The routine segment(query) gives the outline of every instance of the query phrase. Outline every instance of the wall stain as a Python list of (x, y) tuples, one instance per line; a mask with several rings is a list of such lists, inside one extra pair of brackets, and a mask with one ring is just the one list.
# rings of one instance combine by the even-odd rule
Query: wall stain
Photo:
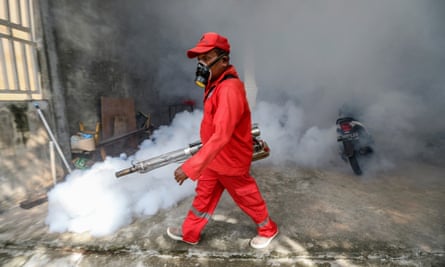
[(16, 139), (16, 144), (23, 143), (25, 146), (29, 138), (29, 134), (30, 130), (29, 127), (29, 123), (27, 114), (28, 110), (28, 105), (26, 104), (10, 104), (12, 105), (8, 105), (8, 107), (9, 111), (13, 114), (14, 118), (15, 126), (17, 132), (20, 132), (20, 139)]

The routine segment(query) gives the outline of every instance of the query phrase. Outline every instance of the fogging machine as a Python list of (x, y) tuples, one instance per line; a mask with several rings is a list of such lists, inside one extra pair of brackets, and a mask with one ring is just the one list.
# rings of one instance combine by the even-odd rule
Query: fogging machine
[[(131, 167), (119, 171), (114, 174), (118, 178), (135, 172), (144, 173), (148, 172), (155, 169), (165, 166), (172, 163), (177, 163), (182, 162), (189, 158), (198, 152), (202, 146), (202, 143), (198, 141), (199, 142), (190, 143), (188, 147), (169, 152), (149, 159), (137, 162), (133, 162)], [(260, 131), (257, 125), (255, 123), (252, 128), (253, 147), (253, 151), (252, 160), (254, 161), (269, 157), (270, 149), (268, 145), (264, 140), (260, 139)]]

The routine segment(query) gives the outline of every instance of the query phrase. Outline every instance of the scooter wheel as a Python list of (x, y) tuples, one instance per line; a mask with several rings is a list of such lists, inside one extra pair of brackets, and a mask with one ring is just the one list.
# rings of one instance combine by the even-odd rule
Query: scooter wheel
[(362, 171), (360, 167), (357, 159), (355, 155), (354, 153), (354, 155), (348, 158), (352, 169), (356, 175), (361, 175), (362, 173)]

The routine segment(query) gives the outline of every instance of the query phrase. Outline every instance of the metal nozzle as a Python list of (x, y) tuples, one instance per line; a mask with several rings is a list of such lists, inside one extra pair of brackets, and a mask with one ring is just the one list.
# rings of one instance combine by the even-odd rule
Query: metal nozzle
[(118, 178), (135, 172), (139, 170), (137, 168), (133, 166), (134, 167), (132, 167), (125, 169), (119, 171), (115, 173), (115, 176)]

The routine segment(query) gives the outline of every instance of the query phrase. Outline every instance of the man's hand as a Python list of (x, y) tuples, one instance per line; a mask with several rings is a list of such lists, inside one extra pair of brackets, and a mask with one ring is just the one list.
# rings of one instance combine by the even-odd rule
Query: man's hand
[(175, 179), (178, 183), (180, 185), (182, 185), (185, 180), (189, 178), (187, 176), (184, 172), (181, 167), (180, 165), (175, 171), (174, 173)]

